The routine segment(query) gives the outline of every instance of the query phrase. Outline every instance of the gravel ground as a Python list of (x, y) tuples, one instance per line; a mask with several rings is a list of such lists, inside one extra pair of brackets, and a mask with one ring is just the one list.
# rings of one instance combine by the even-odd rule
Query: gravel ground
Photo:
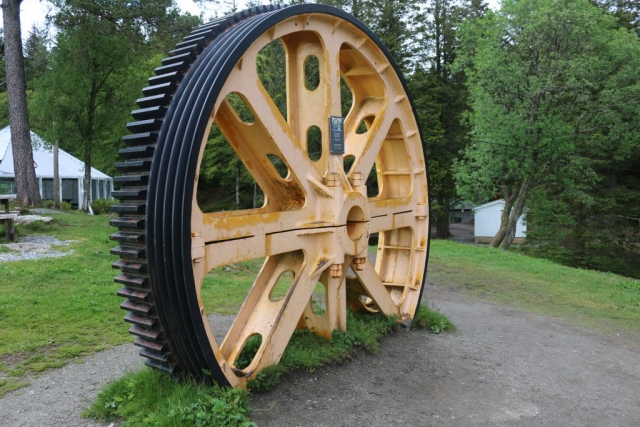
[[(640, 425), (640, 343), (626, 341), (619, 337), (603, 336), (550, 317), (536, 315), (502, 306), (470, 300), (459, 292), (430, 286), (424, 294), (456, 323), (458, 332), (434, 336), (424, 331), (400, 332), (384, 339), (378, 355), (362, 355), (352, 363), (311, 373), (296, 373), (270, 393), (256, 395), (252, 398), (253, 418), (260, 426), (498, 426), (517, 426), (636, 427)], [(5, 427), (32, 426), (108, 426), (82, 419), (79, 414), (86, 408), (104, 383), (142, 365), (133, 345), (124, 345), (34, 379), (31, 385), (0, 399), (0, 424)], [(230, 318), (210, 318), (216, 328), (227, 328)]]
[(75, 250), (60, 250), (60, 246), (66, 246), (74, 240), (60, 240), (51, 236), (30, 235), (21, 237), (14, 243), (4, 244), (0, 244), (0, 248), (8, 248), (8, 252), (0, 251), (0, 262), (7, 262), (28, 259), (34, 259), (54, 257), (62, 257), (71, 254)]

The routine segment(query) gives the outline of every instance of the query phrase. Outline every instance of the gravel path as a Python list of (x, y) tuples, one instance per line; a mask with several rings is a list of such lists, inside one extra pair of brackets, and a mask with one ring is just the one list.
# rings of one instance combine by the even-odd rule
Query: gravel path
[[(424, 294), (455, 322), (459, 331), (450, 334), (434, 335), (421, 331), (402, 332), (386, 338), (377, 356), (361, 355), (356, 362), (311, 373), (298, 373), (271, 392), (254, 396), (252, 400), (253, 416), (259, 426), (506, 426), (574, 426), (579, 427), (640, 426), (640, 346), (617, 337), (603, 336), (552, 318), (467, 299), (461, 293), (440, 288), (429, 287)], [(72, 364), (33, 381), (32, 385), (0, 399), (0, 423), (4, 426), (100, 426), (79, 417), (104, 382), (142, 364), (132, 345), (125, 345), (96, 355), (79, 364)]]
[(16, 243), (0, 244), (0, 248), (7, 248), (7, 252), (4, 251), (0, 252), (0, 262), (8, 262), (29, 259), (36, 259), (54, 257), (62, 257), (73, 253), (75, 250), (59, 250), (73, 241), (71, 240), (60, 240), (52, 236), (36, 235), (27, 235), (19, 238)]

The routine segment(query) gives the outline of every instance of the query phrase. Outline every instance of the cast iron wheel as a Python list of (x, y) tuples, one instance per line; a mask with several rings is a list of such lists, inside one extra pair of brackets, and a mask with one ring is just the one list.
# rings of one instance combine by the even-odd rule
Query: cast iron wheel
[[(120, 306), (129, 312), (125, 318), (147, 364), (174, 374), (214, 380), (223, 385), (242, 386), (266, 366), (278, 363), (295, 328), (305, 327), (328, 338), (335, 329), (346, 330), (346, 308), (395, 315), (408, 326), (420, 301), (427, 260), (429, 237), (427, 173), (417, 120), (402, 77), (383, 45), (361, 22), (341, 10), (321, 5), (301, 5), (289, 7), (261, 6), (206, 24), (185, 38), (156, 71), (132, 115), (137, 120), (127, 125), (132, 134), (123, 138), (128, 147), (119, 151), (124, 160), (116, 165), (123, 175), (115, 179), (122, 187), (113, 194), (121, 202), (112, 208), (120, 215), (110, 223), (120, 229), (111, 238), (121, 243), (112, 252), (121, 258), (113, 265), (122, 271), (115, 280), (125, 285), (117, 294), (128, 299)], [(220, 130), (265, 195), (262, 207), (246, 210), (203, 213), (197, 199), (200, 166), (212, 125)], [(264, 262), (231, 328), (221, 340), (212, 333), (202, 295), (203, 281), (214, 268), (264, 257)], [(278, 39), (286, 54), (286, 115), (282, 114), (261, 82), (256, 63), (261, 48)], [(329, 116), (341, 117), (341, 78), (351, 93), (352, 107), (344, 119), (344, 155), (331, 153)], [(318, 283), (324, 291), (324, 313), (315, 310), (311, 299)], [(257, 349), (244, 364), (237, 360), (250, 339), (257, 340)], [(368, 240), (371, 233), (379, 233), (375, 262), (369, 259)], [(310, 86), (307, 61), (315, 56), (318, 80)], [(321, 147), (311, 147), (311, 129), (321, 134)], [(274, 292), (284, 275), (291, 281), (282, 294)], [(250, 112), (250, 121), (240, 116), (238, 102)]]

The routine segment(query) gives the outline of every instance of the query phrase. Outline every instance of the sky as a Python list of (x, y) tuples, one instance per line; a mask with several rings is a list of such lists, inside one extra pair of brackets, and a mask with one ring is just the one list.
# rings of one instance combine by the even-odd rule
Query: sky
[[(40, 27), (44, 25), (46, 15), (50, 6), (45, 0), (23, 0), (21, 4), (21, 26), (23, 39), (27, 38), (29, 32), (34, 24)], [(197, 5), (191, 0), (176, 0), (178, 7), (184, 12), (189, 12), (194, 15), (198, 15), (202, 12), (204, 12), (204, 17), (206, 18), (213, 15), (213, 9), (210, 10)], [(2, 26), (0, 21), (0, 27)]]
[[(21, 4), (21, 24), (23, 40), (27, 38), (29, 32), (34, 24), (38, 26), (43, 26), (49, 6), (45, 0), (23, 0)], [(198, 15), (203, 11), (205, 19), (213, 15), (213, 9), (207, 9), (195, 4), (192, 0), (176, 0), (177, 6), (185, 12), (189, 12), (194, 15)], [(487, 2), (492, 9), (497, 9), (500, 0), (487, 0)], [(240, 0), (238, 5), (242, 5), (244, 2)]]

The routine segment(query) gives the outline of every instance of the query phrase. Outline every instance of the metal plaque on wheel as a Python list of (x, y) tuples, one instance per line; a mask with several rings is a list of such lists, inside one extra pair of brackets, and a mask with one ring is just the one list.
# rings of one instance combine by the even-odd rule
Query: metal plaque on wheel
[(329, 116), (330, 138), (330, 154), (344, 154), (344, 118), (335, 116)]

